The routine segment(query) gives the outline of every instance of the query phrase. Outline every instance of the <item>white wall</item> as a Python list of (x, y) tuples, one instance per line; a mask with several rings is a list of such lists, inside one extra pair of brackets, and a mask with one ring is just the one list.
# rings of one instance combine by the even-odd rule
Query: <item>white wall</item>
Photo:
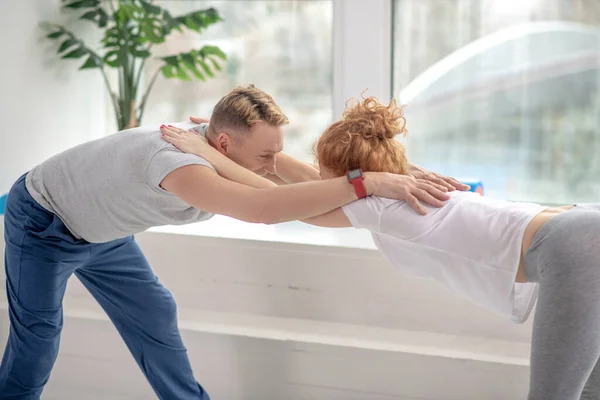
[(0, 5), (0, 119), (3, 125), (0, 131), (0, 194), (7, 192), (16, 178), (41, 161), (65, 149), (80, 143), (106, 134), (106, 124), (105, 97), (103, 81), (98, 71), (77, 71), (84, 60), (62, 60), (55, 54), (59, 44), (46, 38), (44, 32), (39, 26), (40, 21), (65, 22), (77, 32), (85, 32), (85, 38), (93, 38), (94, 28), (91, 23), (81, 23), (67, 19), (60, 10), (60, 0), (2, 0)]

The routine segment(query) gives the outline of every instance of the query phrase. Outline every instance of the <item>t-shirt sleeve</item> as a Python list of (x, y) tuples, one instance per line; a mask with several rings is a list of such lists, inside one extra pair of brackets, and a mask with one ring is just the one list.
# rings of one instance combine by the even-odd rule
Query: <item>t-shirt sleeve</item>
[(179, 168), (190, 165), (199, 165), (208, 167), (214, 170), (214, 167), (206, 160), (196, 155), (183, 153), (172, 145), (168, 145), (157, 152), (148, 165), (148, 183), (152, 186), (158, 187), (164, 178), (173, 171)]
[(358, 228), (363, 228), (376, 233), (380, 231), (381, 216), (385, 206), (383, 199), (375, 197), (367, 197), (367, 198), (355, 201), (342, 207), (344, 212), (350, 221), (353, 227)]

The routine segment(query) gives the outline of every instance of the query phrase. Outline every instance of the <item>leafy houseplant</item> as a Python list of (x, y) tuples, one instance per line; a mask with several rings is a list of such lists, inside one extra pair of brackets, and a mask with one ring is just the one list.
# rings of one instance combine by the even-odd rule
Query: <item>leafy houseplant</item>
[[(209, 45), (183, 53), (161, 57), (162, 63), (152, 76), (143, 92), (140, 87), (145, 64), (151, 53), (153, 45), (163, 43), (169, 35), (175, 31), (181, 32), (185, 29), (200, 33), (210, 26), (223, 20), (214, 8), (196, 11), (185, 15), (174, 17), (166, 10), (153, 3), (153, 0), (62, 0), (65, 8), (84, 13), (79, 18), (92, 22), (105, 32), (101, 44), (101, 54), (89, 47), (73, 33), (62, 26), (54, 24), (49, 24), (52, 30), (47, 37), (61, 42), (57, 52), (64, 59), (72, 59), (87, 58), (79, 69), (99, 69), (103, 76), (106, 87), (110, 95), (119, 130), (138, 126), (143, 117), (148, 97), (157, 78), (161, 72), (164, 77), (191, 81), (193, 77), (202, 81), (214, 76), (221, 68), (218, 61), (228, 58), (218, 47)], [(107, 68), (118, 69), (118, 92), (113, 90), (107, 75)]]

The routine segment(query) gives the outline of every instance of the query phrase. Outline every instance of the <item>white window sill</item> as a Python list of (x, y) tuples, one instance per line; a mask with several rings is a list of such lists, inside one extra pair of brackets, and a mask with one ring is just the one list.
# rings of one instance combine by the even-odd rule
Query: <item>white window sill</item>
[(148, 232), (180, 234), (184, 235), (259, 241), (335, 247), (345, 247), (365, 249), (376, 249), (375, 245), (369, 232), (361, 229), (347, 228), (322, 228), (295, 221), (291, 222), (272, 225), (256, 224), (248, 223), (224, 216), (215, 216), (210, 220), (182, 226), (166, 226), (151, 228)]

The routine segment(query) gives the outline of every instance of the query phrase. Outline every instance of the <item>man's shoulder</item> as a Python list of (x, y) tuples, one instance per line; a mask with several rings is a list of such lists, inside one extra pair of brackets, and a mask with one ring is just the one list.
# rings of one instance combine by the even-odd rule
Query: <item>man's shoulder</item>
[(116, 133), (156, 133), (160, 132), (161, 125), (171, 125), (179, 128), (186, 129), (190, 129), (195, 128), (199, 126), (208, 125), (206, 124), (198, 124), (190, 121), (186, 121), (172, 122), (167, 121), (163, 123), (146, 124), (136, 127), (122, 130)]

